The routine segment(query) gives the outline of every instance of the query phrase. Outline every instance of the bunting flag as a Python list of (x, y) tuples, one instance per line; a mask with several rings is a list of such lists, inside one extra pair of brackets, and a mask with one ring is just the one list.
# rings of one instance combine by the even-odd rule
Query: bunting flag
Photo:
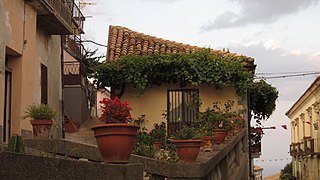
[(256, 159), (253, 161), (258, 162), (266, 162), (264, 161), (268, 162), (269, 161), (270, 162), (275, 161), (273, 162), (282, 161), (290, 161), (293, 159), (291, 158), (279, 158), (281, 159), (275, 158), (271, 158), (273, 159)]
[(282, 128), (286, 130), (287, 130), (287, 126), (285, 125), (281, 125)]

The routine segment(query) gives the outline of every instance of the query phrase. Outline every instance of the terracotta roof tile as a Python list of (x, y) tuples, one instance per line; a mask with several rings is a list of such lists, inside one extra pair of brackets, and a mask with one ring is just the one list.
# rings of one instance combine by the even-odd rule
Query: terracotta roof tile
[[(124, 27), (118, 26), (109, 26), (109, 32), (108, 45), (107, 56), (109, 60), (116, 60), (123, 56), (132, 54), (139, 55), (166, 54), (174, 53), (173, 54), (182, 52), (187, 53), (191, 53), (205, 49), (202, 47), (193, 46), (186, 44), (180, 43), (173, 41), (166, 40), (134, 31)], [(212, 49), (211, 52), (214, 53), (218, 53), (224, 56), (239, 57), (244, 57), (243, 60), (244, 65), (248, 67), (253, 70), (255, 69), (254, 60), (253, 58), (249, 57), (239, 54), (229, 52), (229, 50), (216, 50)]]

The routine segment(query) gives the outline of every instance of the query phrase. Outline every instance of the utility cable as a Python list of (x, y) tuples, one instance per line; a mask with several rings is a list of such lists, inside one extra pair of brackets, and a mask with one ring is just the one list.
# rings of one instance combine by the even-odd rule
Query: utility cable
[(295, 77), (305, 76), (314, 75), (320, 74), (320, 72), (311, 72), (311, 73), (295, 74), (287, 75), (273, 76), (265, 77), (267, 76), (257, 77), (256, 75), (255, 79), (278, 79), (282, 78)]

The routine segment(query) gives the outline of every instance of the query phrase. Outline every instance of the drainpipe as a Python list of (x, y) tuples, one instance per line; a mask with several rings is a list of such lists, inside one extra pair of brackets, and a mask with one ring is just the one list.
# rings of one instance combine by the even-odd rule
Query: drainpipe
[(60, 44), (61, 42), (61, 95), (62, 97), (60, 101), (60, 107), (61, 111), (59, 112), (62, 112), (60, 118), (61, 121), (60, 122), (59, 127), (61, 131), (61, 132), (60, 136), (61, 135), (64, 140), (65, 136), (65, 132), (63, 124), (64, 122), (64, 59), (63, 42), (63, 37), (64, 36), (60, 35), (61, 40)]
[(252, 149), (251, 144), (251, 117), (250, 100), (250, 90), (248, 90), (247, 93), (247, 98), (248, 120), (248, 126), (247, 124), (248, 130), (248, 143), (249, 147), (248, 151), (249, 157), (249, 179), (252, 179), (253, 178), (252, 165), (252, 157), (251, 153)]

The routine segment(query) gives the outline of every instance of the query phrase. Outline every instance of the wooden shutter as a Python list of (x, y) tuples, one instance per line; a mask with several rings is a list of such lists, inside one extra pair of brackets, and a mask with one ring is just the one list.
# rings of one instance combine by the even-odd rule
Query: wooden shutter
[(47, 67), (45, 65), (41, 64), (41, 103), (46, 104), (48, 103), (48, 80)]

